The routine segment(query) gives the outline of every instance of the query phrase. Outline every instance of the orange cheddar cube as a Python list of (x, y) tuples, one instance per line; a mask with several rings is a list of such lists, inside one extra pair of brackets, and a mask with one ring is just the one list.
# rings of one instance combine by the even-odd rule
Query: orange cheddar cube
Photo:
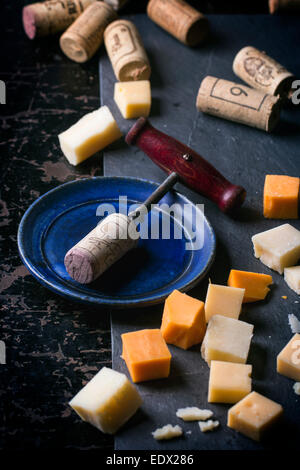
[(203, 302), (180, 292), (178, 290), (174, 290), (168, 297), (165, 302), (164, 310), (162, 320), (161, 329), (162, 335), (166, 342), (179, 347), (183, 349), (187, 349), (196, 344), (202, 342), (206, 330), (206, 326), (204, 306)]
[(264, 299), (269, 291), (268, 285), (272, 284), (273, 280), (271, 275), (236, 270), (232, 269), (228, 278), (227, 285), (231, 287), (242, 288), (246, 289), (244, 294), (243, 303), (248, 303), (253, 302)]
[(264, 187), (264, 215), (266, 218), (281, 219), (296, 219), (299, 215), (298, 209), (299, 201), (299, 187), (300, 179), (297, 177), (293, 177), (282, 175), (266, 175)]
[(125, 361), (133, 382), (139, 382), (168, 377), (170, 370), (171, 355), (164, 339), (161, 333), (160, 329), (146, 329), (127, 333), (121, 335), (123, 346), (122, 357)]

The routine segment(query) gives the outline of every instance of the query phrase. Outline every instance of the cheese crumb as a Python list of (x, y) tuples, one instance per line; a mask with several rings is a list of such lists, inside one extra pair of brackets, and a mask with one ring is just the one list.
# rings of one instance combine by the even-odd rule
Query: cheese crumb
[(204, 409), (200, 409), (196, 407), (185, 407), (187, 408), (182, 408), (177, 410), (176, 415), (178, 417), (185, 421), (206, 421), (207, 419), (212, 417), (213, 413), (211, 410)]
[(297, 334), (295, 333), (300, 333), (300, 322), (294, 314), (289, 314), (288, 317), (288, 321), (292, 331), (292, 333)]
[(170, 439), (181, 436), (183, 434), (182, 429), (179, 425), (171, 426), (173, 425), (170, 424), (166, 425), (161, 428), (156, 429), (152, 434), (155, 440), (165, 440)]
[(293, 387), (294, 391), (297, 395), (300, 395), (300, 382), (296, 382)]
[(219, 421), (216, 421), (210, 420), (206, 422), (204, 421), (199, 421), (199, 425), (201, 432), (204, 432), (211, 431), (219, 426)]

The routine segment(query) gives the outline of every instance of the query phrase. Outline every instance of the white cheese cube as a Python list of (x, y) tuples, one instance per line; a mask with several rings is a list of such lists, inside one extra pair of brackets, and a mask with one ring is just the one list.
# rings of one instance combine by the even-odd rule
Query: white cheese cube
[(211, 431), (218, 427), (219, 425), (219, 421), (216, 421), (211, 420), (207, 421), (199, 421), (199, 425), (201, 432), (204, 432)]
[(142, 401), (135, 387), (128, 379), (126, 375), (105, 367), (103, 367), (74, 397), (69, 403), (70, 405), (83, 420), (88, 422), (104, 433), (113, 434), (137, 411)]
[(253, 325), (236, 319), (219, 315), (214, 315), (210, 320), (208, 326), (201, 348), (202, 356), (209, 366), (210, 366), (212, 360), (223, 361), (238, 363), (246, 363), (253, 332)]
[(156, 429), (152, 434), (155, 440), (168, 440), (177, 437), (181, 436), (183, 434), (182, 429), (179, 425), (171, 426), (173, 425), (170, 424), (166, 425), (161, 428)]
[(252, 237), (252, 241), (253, 243), (255, 256), (260, 259), (260, 261), (270, 268), (282, 274), (285, 268), (294, 265), (300, 257), (300, 231), (289, 224), (284, 224), (277, 227), (257, 234)]
[(294, 267), (289, 267), (284, 269), (284, 279), (288, 286), (293, 290), (299, 295), (300, 295), (300, 266), (292, 266)]
[(131, 119), (141, 117), (146, 117), (149, 115), (151, 106), (151, 94), (150, 81), (146, 80), (140, 80), (142, 81), (119, 82), (115, 83), (114, 94), (114, 99), (122, 115), (126, 119)]
[(177, 410), (176, 415), (178, 417), (185, 421), (197, 421), (202, 420), (204, 421), (212, 417), (213, 413), (211, 410), (204, 409), (200, 409), (196, 407), (185, 407), (187, 408), (182, 408)]
[(62, 151), (68, 160), (73, 165), (77, 165), (86, 159), (107, 146), (116, 140), (120, 138), (122, 134), (115, 120), (107, 106), (103, 106), (97, 110), (87, 114), (81, 118), (78, 122), (62, 133), (58, 137)]

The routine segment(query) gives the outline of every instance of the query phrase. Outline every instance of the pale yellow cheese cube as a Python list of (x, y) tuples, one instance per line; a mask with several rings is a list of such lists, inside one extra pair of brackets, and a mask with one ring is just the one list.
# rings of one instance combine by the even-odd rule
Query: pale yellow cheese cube
[(283, 409), (281, 405), (271, 400), (256, 392), (252, 392), (231, 408), (229, 409), (227, 425), (231, 428), (254, 440), (259, 441), (270, 427), (279, 419), (283, 412)]
[(205, 304), (205, 310), (206, 322), (208, 322), (212, 316), (216, 314), (223, 315), (229, 317), (238, 319), (241, 311), (242, 303), (245, 291), (245, 289), (213, 284), (210, 283), (208, 287), (206, 299)]
[(284, 269), (284, 279), (288, 286), (293, 290), (299, 295), (300, 295), (300, 266), (292, 266), (294, 267), (289, 267)]
[(260, 259), (261, 262), (270, 268), (282, 274), (284, 270), (284, 268), (295, 265), (300, 257), (300, 231), (289, 224), (284, 224), (277, 227), (257, 234), (252, 237), (252, 241), (253, 243), (255, 256)]
[(209, 366), (212, 360), (240, 363), (246, 363), (249, 351), (254, 325), (235, 319), (219, 315), (214, 315), (210, 320), (208, 326), (201, 348), (202, 356)]
[(208, 396), (208, 402), (213, 403), (213, 402), (220, 403), (236, 403), (251, 392), (251, 383), (252, 366), (245, 364), (217, 361), (212, 360), (210, 367), (209, 387)]
[(131, 119), (141, 117), (146, 117), (149, 115), (151, 106), (151, 94), (150, 81), (146, 80), (139, 81), (119, 82), (115, 83), (114, 94), (114, 99), (116, 103), (119, 108), (122, 115), (125, 119)]
[(295, 334), (289, 342), (279, 354), (277, 357), (277, 372), (285, 376), (300, 382), (300, 334)]
[(62, 133), (58, 137), (62, 151), (68, 160), (73, 165), (77, 165), (86, 159), (107, 146), (122, 136), (122, 134), (112, 114), (107, 106), (103, 106), (97, 110), (87, 114), (81, 118), (78, 122)]
[(138, 409), (142, 401), (134, 385), (128, 379), (126, 375), (105, 367), (103, 367), (74, 397), (69, 403), (70, 405), (83, 420), (88, 422), (104, 433), (114, 434)]

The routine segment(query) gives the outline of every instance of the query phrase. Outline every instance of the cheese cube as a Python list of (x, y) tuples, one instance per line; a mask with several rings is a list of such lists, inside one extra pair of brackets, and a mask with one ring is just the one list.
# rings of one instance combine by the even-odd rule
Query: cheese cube
[(249, 351), (254, 326), (245, 322), (231, 318), (219, 315), (214, 315), (210, 320), (202, 345), (201, 350), (202, 356), (209, 366), (212, 360), (240, 363), (246, 363)]
[(292, 266), (294, 267), (289, 267), (284, 269), (284, 279), (288, 286), (293, 290), (299, 295), (300, 295), (300, 266)]
[(272, 276), (264, 274), (236, 270), (232, 269), (227, 282), (228, 286), (242, 288), (246, 289), (244, 294), (243, 303), (253, 302), (264, 299), (269, 291), (268, 285), (272, 283)]
[(124, 374), (115, 371), (105, 367), (103, 367), (74, 397), (69, 403), (70, 405), (83, 420), (88, 422), (104, 433), (114, 434), (138, 409), (142, 401), (136, 389)]
[(122, 115), (126, 119), (131, 119), (141, 117), (141, 116), (146, 117), (149, 115), (151, 106), (151, 94), (150, 81), (146, 80), (142, 80), (138, 81), (120, 82), (115, 83), (114, 94), (114, 99)]
[(178, 290), (174, 290), (168, 297), (165, 302), (164, 310), (162, 319), (161, 330), (163, 337), (167, 343), (172, 344), (184, 349), (187, 349), (196, 344), (200, 343), (203, 339), (206, 329), (204, 306), (203, 302), (180, 292)]
[(258, 442), (263, 437), (265, 433), (281, 416), (283, 412), (282, 406), (256, 392), (252, 392), (231, 408), (229, 409), (227, 425), (231, 428)]
[(277, 372), (285, 376), (300, 382), (300, 334), (296, 333), (289, 342), (279, 354), (277, 357)]
[(78, 122), (62, 133), (58, 137), (62, 151), (71, 165), (77, 165), (86, 159), (107, 146), (116, 140), (120, 138), (122, 134), (116, 122), (107, 106), (103, 106), (97, 110), (87, 114), (81, 118)]
[(282, 274), (285, 267), (294, 266), (300, 257), (300, 231), (289, 224), (284, 224), (277, 227), (257, 234), (252, 237), (252, 241), (253, 243), (255, 256), (260, 259), (260, 261), (270, 268)]
[(125, 361), (133, 382), (139, 382), (168, 377), (170, 370), (171, 355), (159, 329), (147, 329), (126, 333), (121, 335), (122, 339), (123, 347), (122, 357)]
[(220, 403), (236, 403), (251, 392), (251, 382), (252, 366), (250, 365), (212, 360), (211, 363), (209, 383), (208, 402), (213, 403), (213, 402)]
[(210, 283), (208, 287), (206, 299), (205, 304), (205, 310), (206, 320), (208, 323), (212, 316), (217, 314), (222, 315), (233, 318), (238, 319), (241, 311), (242, 302), (244, 297), (245, 289), (212, 284)]
[(264, 215), (266, 218), (281, 219), (294, 219), (298, 218), (299, 184), (300, 179), (297, 177), (292, 177), (284, 175), (266, 175), (264, 187)]

